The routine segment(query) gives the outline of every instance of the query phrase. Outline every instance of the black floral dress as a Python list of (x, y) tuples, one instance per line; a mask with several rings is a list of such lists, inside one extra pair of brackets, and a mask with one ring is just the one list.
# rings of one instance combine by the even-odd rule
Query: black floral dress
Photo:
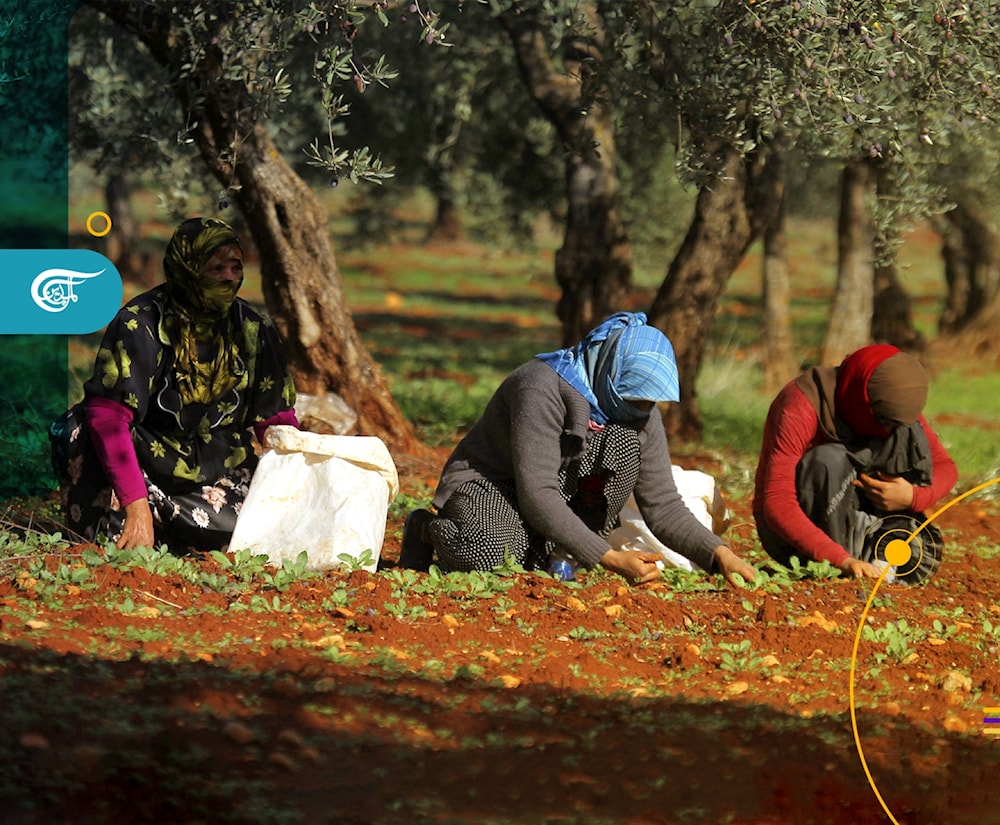
[[(84, 385), (86, 398), (104, 397), (132, 410), (131, 438), (147, 487), (157, 540), (177, 551), (218, 549), (228, 543), (257, 462), (252, 439), (252, 425), (293, 407), (295, 391), (276, 332), (270, 322), (237, 298), (223, 322), (236, 332), (228, 342), (234, 354), (236, 385), (212, 403), (184, 402), (176, 386), (174, 348), (163, 325), (164, 287), (160, 286), (135, 298), (120, 311), (107, 328), (97, 356), (94, 374)], [(68, 462), (61, 494), (69, 528), (91, 540), (100, 533), (114, 540), (121, 533), (124, 514), (90, 441), (81, 406), (76, 406), (67, 421)]]

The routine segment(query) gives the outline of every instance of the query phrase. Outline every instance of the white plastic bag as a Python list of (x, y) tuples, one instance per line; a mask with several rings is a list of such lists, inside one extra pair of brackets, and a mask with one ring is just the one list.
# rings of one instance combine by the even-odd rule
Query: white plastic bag
[(290, 426), (271, 426), (265, 434), (265, 451), (255, 472), (228, 548), (233, 552), (248, 549), (255, 555), (267, 555), (271, 565), (280, 566), (285, 558), (294, 561), (303, 549), (308, 555), (308, 570), (321, 570), (341, 565), (343, 554), (358, 560), (371, 551), (364, 568), (374, 570), (380, 556), (385, 531), (388, 506), (399, 490), (398, 475), (390, 454), (382, 441), (373, 437), (330, 435), (304, 432)]
[[(730, 523), (725, 503), (716, 487), (714, 479), (709, 475), (700, 471), (687, 470), (673, 464), (672, 470), (677, 489), (687, 507), (704, 526), (721, 536)], [(611, 546), (620, 550), (654, 552), (660, 553), (670, 565), (691, 571), (695, 567), (690, 560), (661, 543), (653, 534), (641, 516), (634, 498), (630, 496), (620, 514), (620, 525), (608, 535), (608, 541)]]
[(340, 396), (333, 392), (318, 396), (296, 392), (295, 412), (303, 430), (314, 432), (342, 435), (350, 434), (357, 425), (357, 414)]

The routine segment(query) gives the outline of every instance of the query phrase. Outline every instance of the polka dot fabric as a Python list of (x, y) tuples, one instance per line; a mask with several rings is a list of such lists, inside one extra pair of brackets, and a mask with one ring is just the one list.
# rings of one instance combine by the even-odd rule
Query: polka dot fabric
[[(491, 570), (503, 564), (508, 556), (526, 569), (544, 569), (556, 544), (525, 524), (519, 512), (515, 483), (477, 479), (464, 484), (453, 493), (429, 526), (428, 531), (436, 552), (438, 565), (445, 571)], [(584, 452), (560, 470), (559, 481), (563, 496), (573, 510), (599, 535), (606, 536), (617, 523), (618, 515), (633, 489), (639, 473), (639, 443), (637, 430), (627, 426), (610, 425), (591, 435)]]

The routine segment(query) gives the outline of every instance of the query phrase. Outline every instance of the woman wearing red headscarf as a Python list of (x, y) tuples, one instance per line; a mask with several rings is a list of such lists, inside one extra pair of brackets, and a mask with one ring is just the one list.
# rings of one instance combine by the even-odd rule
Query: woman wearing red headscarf
[(814, 367), (801, 374), (781, 391), (769, 409), (755, 482), (753, 512), (762, 546), (776, 560), (787, 565), (793, 556), (803, 561), (826, 560), (853, 577), (879, 577), (880, 569), (867, 560), (865, 541), (874, 526), (889, 514), (920, 514), (948, 493), (957, 479), (956, 465), (922, 415), (928, 388), (927, 375), (918, 361), (890, 345), (873, 345), (855, 351), (837, 368)]

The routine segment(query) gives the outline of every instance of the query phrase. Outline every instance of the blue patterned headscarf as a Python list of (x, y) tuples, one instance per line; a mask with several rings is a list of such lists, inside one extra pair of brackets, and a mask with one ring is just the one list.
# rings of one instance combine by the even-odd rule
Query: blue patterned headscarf
[(679, 400), (678, 372), (672, 344), (662, 332), (648, 324), (645, 313), (622, 312), (610, 316), (575, 346), (535, 356), (547, 363), (565, 380), (587, 399), (591, 408), (591, 417), (598, 424), (639, 422), (650, 414), (629, 402), (644, 400), (658, 402)]

